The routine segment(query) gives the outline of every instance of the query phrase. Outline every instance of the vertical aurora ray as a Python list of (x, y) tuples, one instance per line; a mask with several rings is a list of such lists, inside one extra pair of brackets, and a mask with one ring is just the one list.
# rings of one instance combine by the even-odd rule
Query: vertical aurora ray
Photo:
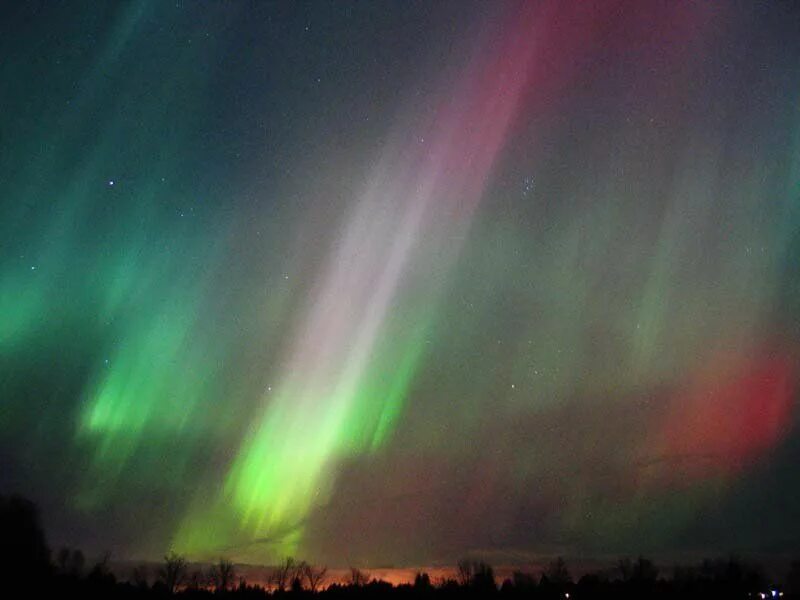
[[(220, 504), (231, 501), (239, 516), (241, 529), (268, 537), (288, 532), (274, 550), (276, 555), (297, 550), (302, 524), (314, 507), (322, 506), (329, 498), (338, 465), (349, 456), (378, 450), (389, 438), (420, 361), (439, 298), (460, 249), (452, 240), (464, 237), (528, 82), (528, 70), (539, 38), (530, 34), (538, 12), (527, 8), (509, 18), (514, 32), (499, 43), (492, 37), (465, 73), (430, 121), (434, 135), (416, 132), (398, 147), (389, 148), (344, 226), (318, 279), (275, 386), (264, 397), (264, 413), (247, 436), (231, 468)], [(177, 539), (176, 546), (193, 550), (190, 531), (197, 526), (189, 522)], [(396, 324), (398, 314), (413, 312), (410, 327)]]
[[(209, 285), (218, 270), (227, 223), (217, 219), (213, 233), (179, 178), (186, 165), (181, 155), (194, 126), (190, 111), (201, 109), (205, 78), (193, 74), (183, 78), (180, 90), (174, 87), (175, 78), (203, 59), (203, 53), (186, 47), (175, 48), (172, 64), (160, 63), (158, 55), (141, 56), (139, 44), (159, 26), (176, 19), (148, 1), (119, 9), (76, 10), (71, 26), (101, 28), (78, 45), (57, 37), (47, 61), (61, 66), (46, 82), (14, 79), (20, 56), (4, 62), (3, 78), (19, 82), (15, 92), (4, 98), (16, 116), (4, 131), (21, 129), (30, 139), (2, 160), (6, 199), (0, 230), (6, 242), (0, 285), (0, 356), (10, 364), (15, 356), (28, 356), (31, 365), (20, 371), (34, 382), (4, 371), (3, 428), (11, 432), (34, 431), (29, 441), (32, 451), (52, 453), (50, 446), (57, 443), (64, 465), (81, 465), (69, 482), (70, 504), (79, 514), (96, 514), (119, 502), (128, 490), (144, 489), (154, 495), (183, 486), (213, 416), (223, 350), (219, 345), (226, 335), (200, 323), (207, 318)], [(38, 379), (49, 382), (49, 393), (40, 393)], [(92, 350), (73, 357), (66, 353), (91, 346)], [(42, 416), (27, 414), (26, 399)], [(172, 97), (176, 106), (164, 106), (165, 96)], [(217, 417), (217, 434), (225, 433)]]

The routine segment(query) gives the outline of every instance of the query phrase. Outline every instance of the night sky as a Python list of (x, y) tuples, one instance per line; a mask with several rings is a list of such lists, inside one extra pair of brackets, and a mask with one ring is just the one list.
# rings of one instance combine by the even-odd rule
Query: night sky
[(220, 556), (268, 564), (288, 554), (331, 565), (447, 565), (468, 554), (504, 564), (551, 556), (785, 554), (800, 548), (800, 111), (800, 11), (790, 2), (599, 1), (595, 2), (189, 2), (53, 2), (2, 2), (0, 33), (0, 493), (20, 492), (40, 504), (50, 541), (125, 558), (157, 558), (171, 548), (196, 560)]

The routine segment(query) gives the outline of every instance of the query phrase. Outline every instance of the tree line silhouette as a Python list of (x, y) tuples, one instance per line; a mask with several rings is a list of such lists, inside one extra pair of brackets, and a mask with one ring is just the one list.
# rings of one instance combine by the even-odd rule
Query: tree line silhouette
[(463, 560), (458, 562), (454, 577), (432, 581), (428, 573), (418, 571), (413, 583), (396, 585), (370, 577), (369, 573), (354, 567), (350, 569), (344, 581), (330, 581), (328, 569), (288, 557), (272, 568), (266, 585), (249, 584), (238, 572), (234, 563), (224, 557), (204, 568), (193, 567), (184, 556), (170, 552), (157, 569), (142, 565), (133, 569), (128, 579), (121, 580), (110, 570), (110, 558), (107, 554), (88, 568), (83, 553), (76, 549), (62, 548), (53, 555), (49, 549), (36, 506), (29, 500), (16, 496), (0, 496), (0, 567), (3, 573), (3, 588), (22, 596), (93, 598), (210, 598), (220, 596), (260, 599), (308, 600), (318, 595), (323, 600), (368, 600), (379, 597), (390, 597), (399, 600), (453, 600), (476, 597), (500, 600), (543, 600), (593, 598), (637, 599), (710, 598), (761, 600), (788, 600), (800, 597), (800, 561), (794, 561), (784, 585), (769, 582), (760, 566), (735, 558), (705, 560), (699, 565), (675, 568), (670, 577), (664, 577), (653, 562), (643, 557), (620, 559), (615, 568), (586, 574), (575, 581), (564, 558), (556, 558), (539, 575), (518, 570), (499, 582), (492, 566), (483, 561)]

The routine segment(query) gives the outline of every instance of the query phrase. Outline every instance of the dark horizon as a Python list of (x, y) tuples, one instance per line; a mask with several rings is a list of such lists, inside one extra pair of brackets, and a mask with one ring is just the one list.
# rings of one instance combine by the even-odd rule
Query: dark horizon
[(0, 571), (4, 576), (6, 592), (22, 592), (71, 597), (167, 597), (178, 595), (194, 597), (228, 595), (264, 598), (323, 596), (353, 598), (399, 596), (421, 598), (492, 597), (537, 599), (604, 598), (750, 598), (791, 600), (800, 596), (800, 560), (794, 560), (784, 574), (777, 577), (755, 562), (734, 556), (704, 560), (696, 564), (685, 563), (665, 569), (644, 556), (619, 558), (614, 565), (578, 572), (562, 557), (555, 558), (537, 570), (521, 567), (504, 569), (477, 558), (464, 558), (452, 569), (415, 569), (403, 579), (396, 569), (364, 570), (353, 565), (345, 572), (287, 557), (276, 565), (261, 568), (235, 563), (223, 557), (212, 563), (191, 562), (175, 552), (168, 553), (160, 563), (114, 563), (108, 554), (96, 561), (88, 561), (80, 549), (63, 547), (54, 553), (48, 545), (37, 506), (21, 496), (0, 497)]

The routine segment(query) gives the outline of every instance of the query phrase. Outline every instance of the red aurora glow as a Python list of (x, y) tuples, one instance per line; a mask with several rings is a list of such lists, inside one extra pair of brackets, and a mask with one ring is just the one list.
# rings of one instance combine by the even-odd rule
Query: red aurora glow
[(793, 396), (796, 380), (796, 371), (789, 356), (765, 352), (760, 356), (732, 361), (717, 361), (697, 375), (689, 387), (672, 400), (667, 418), (659, 439), (660, 448), (665, 456), (690, 458), (693, 465), (693, 473), (699, 476), (712, 471), (729, 471), (743, 468), (765, 454), (783, 438), (794, 407)]

